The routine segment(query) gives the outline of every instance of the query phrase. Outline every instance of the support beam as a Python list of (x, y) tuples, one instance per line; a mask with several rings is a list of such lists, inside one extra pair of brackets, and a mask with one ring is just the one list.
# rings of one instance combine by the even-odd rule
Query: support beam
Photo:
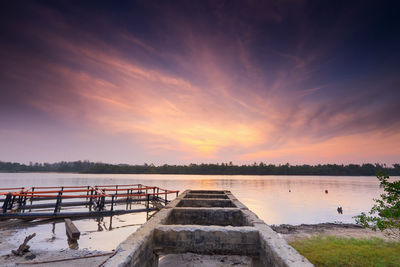
[(80, 231), (78, 229), (69, 218), (67, 218), (63, 221), (65, 221), (66, 235), (67, 233), (68, 238), (75, 241), (79, 239), (80, 237)]

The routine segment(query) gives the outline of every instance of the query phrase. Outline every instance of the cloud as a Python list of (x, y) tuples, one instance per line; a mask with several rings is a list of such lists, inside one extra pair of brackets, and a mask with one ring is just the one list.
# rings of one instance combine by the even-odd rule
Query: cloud
[[(335, 50), (338, 44), (330, 44), (318, 49), (309, 49), (313, 30), (307, 31), (309, 21), (286, 4), (269, 6), (265, 14), (250, 4), (244, 11), (228, 1), (216, 5), (210, 3), (212, 12), (193, 15), (191, 7), (185, 6), (187, 13), (143, 2), (145, 9), (151, 7), (159, 15), (145, 25), (152, 35), (140, 31), (134, 26), (120, 29), (112, 18), (99, 15), (94, 19), (104, 25), (104, 33), (85, 25), (80, 28), (60, 11), (54, 8), (34, 6), (33, 13), (42, 15), (39, 22), (17, 27), (23, 41), (13, 45), (3, 41), (2, 58), (2, 103), (9, 103), (4, 109), (8, 117), (17, 117), (16, 111), (8, 106), (19, 106), (22, 117), (34, 109), (44, 124), (49, 123), (49, 117), (58, 122), (59, 130), (70, 128), (83, 135), (97, 135), (106, 142), (118, 142), (110, 137), (123, 138), (131, 147), (140, 146), (147, 159), (166, 158), (171, 161), (234, 160), (244, 162), (258, 160), (305, 162), (370, 160), (382, 157), (390, 161), (400, 155), (400, 151), (377, 152), (380, 146), (388, 149), (399, 141), (399, 108), (397, 104), (399, 79), (392, 73), (376, 73), (365, 79), (339, 79), (323, 65), (330, 65), (326, 55)], [(294, 32), (293, 43), (277, 42), (271, 38), (275, 36), (285, 40), (293, 38), (277, 34), (271, 28), (286, 29), (286, 22), (298, 22), (288, 33)], [(79, 14), (85, 10), (71, 8)]]

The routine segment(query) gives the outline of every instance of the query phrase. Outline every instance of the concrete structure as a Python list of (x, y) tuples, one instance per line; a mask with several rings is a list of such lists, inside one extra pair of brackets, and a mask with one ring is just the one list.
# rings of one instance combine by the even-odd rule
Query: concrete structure
[[(105, 262), (104, 266), (158, 266), (159, 258), (164, 255), (190, 253), (212, 255), (234, 255), (245, 256), (251, 259), (249, 266), (313, 266), (307, 259), (302, 256), (281, 237), (238, 200), (228, 191), (210, 191), (186, 190), (134, 233), (117, 247), (115, 255)], [(180, 266), (178, 261), (175, 266)]]

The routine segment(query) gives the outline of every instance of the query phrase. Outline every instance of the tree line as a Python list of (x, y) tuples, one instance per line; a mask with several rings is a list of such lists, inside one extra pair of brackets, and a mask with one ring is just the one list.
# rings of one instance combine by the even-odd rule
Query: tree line
[(372, 164), (368, 163), (360, 165), (356, 164), (341, 165), (337, 164), (301, 165), (290, 165), (289, 163), (281, 165), (266, 164), (262, 162), (245, 165), (235, 165), (231, 163), (201, 164), (177, 165), (168, 165), (166, 164), (157, 166), (153, 164), (134, 165), (122, 164), (110, 164), (98, 162), (82, 161), (65, 162), (65, 161), (54, 163), (35, 163), (25, 164), (10, 162), (4, 162), (0, 161), (0, 172), (60, 172), (93, 173), (126, 174), (190, 174), (231, 175), (321, 175), (344, 176), (374, 176), (378, 173), (383, 173), (393, 176), (400, 176), (400, 164), (394, 164), (390, 167), (385, 164)]

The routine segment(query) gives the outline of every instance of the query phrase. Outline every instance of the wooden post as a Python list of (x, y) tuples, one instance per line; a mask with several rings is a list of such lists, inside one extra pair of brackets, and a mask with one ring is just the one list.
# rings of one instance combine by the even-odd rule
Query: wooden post
[[(87, 186), (87, 192), (86, 196), (87, 194), (86, 202), (88, 202), (89, 198), (88, 199), (89, 195), (90, 189), (89, 191), (90, 187), (91, 186)], [(87, 206), (86, 204), (85, 206)]]
[(11, 200), (11, 202), (9, 202), (9, 209), (13, 209), (11, 208), (13, 207), (16, 196), (13, 196)]
[(105, 196), (103, 196), (105, 195), (101, 196), (100, 209), (100, 211), (104, 209), (105, 203)]
[(8, 203), (10, 200), (12, 196), (12, 194), (10, 193), (8, 193), (5, 200), (4, 201), (2, 209), (3, 209), (3, 213), (6, 213), (8, 208)]
[(112, 195), (111, 202), (111, 211), (113, 211), (114, 207), (114, 196), (116, 195)]
[[(26, 205), (27, 198), (27, 194), (26, 193), (23, 201), (23, 206), (25, 207)], [(24, 213), (25, 209), (25, 208), (22, 210)]]
[(65, 222), (66, 233), (69, 239), (77, 241), (80, 237), (80, 232), (76, 226), (72, 223), (71, 219), (67, 218), (66, 217)]
[(32, 187), (32, 195), (30, 197), (30, 204), (32, 205), (33, 200), (33, 196), (34, 190), (36, 188)]
[(130, 198), (129, 194), (130, 190), (128, 188), (127, 190), (126, 205), (126, 211), (128, 208)]
[[(130, 201), (129, 204), (129, 209), (131, 209), (132, 203), (132, 201)], [(130, 194), (133, 194), (133, 189), (130, 189)], [(130, 200), (135, 199), (132, 197), (130, 197)]]
[(59, 191), (57, 198), (55, 207), (54, 212), (55, 213), (56, 213), (61, 209), (60, 205), (62, 200), (61, 199), (62, 191)]
[(150, 196), (151, 195), (147, 194), (147, 199), (146, 208), (148, 212), (149, 208)]
[(19, 195), (18, 204), (18, 209), (21, 209), (22, 203), (23, 205), (24, 194), (22, 191), (20, 197)]
[(89, 207), (89, 211), (92, 211), (93, 199), (93, 187), (90, 192)]

